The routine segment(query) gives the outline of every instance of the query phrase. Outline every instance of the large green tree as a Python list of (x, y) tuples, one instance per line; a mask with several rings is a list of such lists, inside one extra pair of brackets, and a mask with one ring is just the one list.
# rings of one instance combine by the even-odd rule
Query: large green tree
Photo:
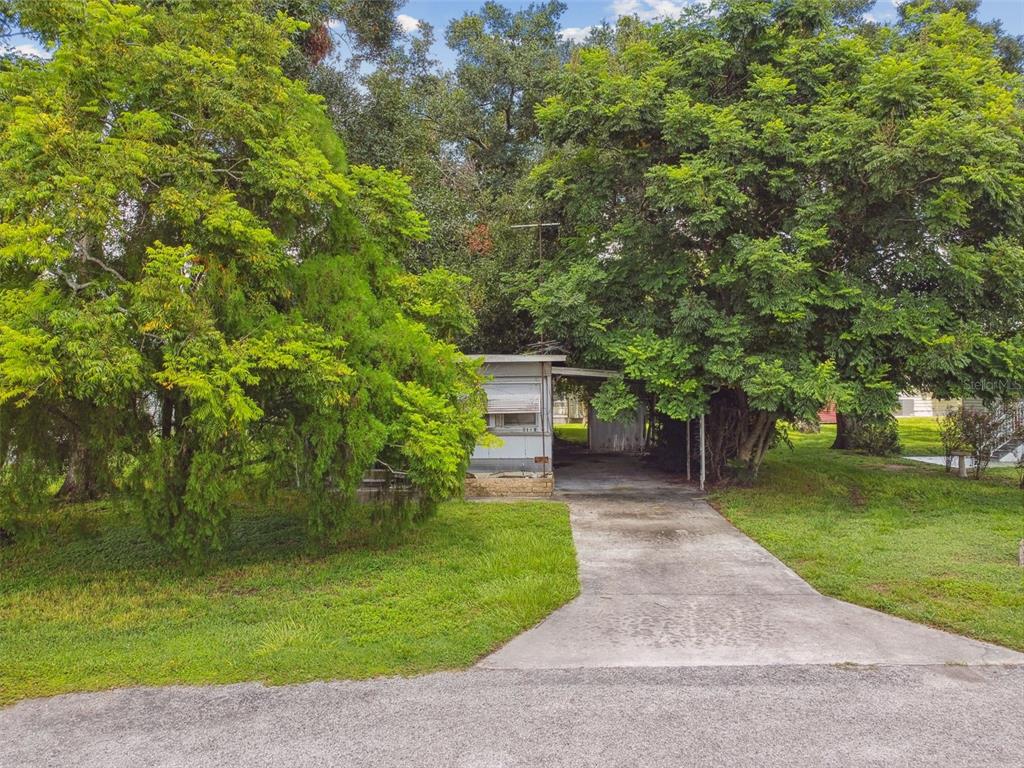
[[(558, 91), (539, 111), (549, 150), (534, 172), (537, 188), (563, 223), (560, 253), (543, 286), (526, 301), (544, 331), (569, 341), (579, 358), (619, 367), (644, 384), (662, 417), (679, 420), (708, 412), (714, 476), (732, 462), (755, 472), (782, 419), (811, 418), (827, 398), (853, 413), (884, 413), (902, 388), (919, 387), (946, 394), (997, 396), (1024, 376), (1024, 122), (1022, 81), (998, 59), (997, 40), (958, 11), (935, 13), (909, 9), (898, 28), (864, 28), (847, 2), (731, 0), (692, 10), (676, 21), (650, 26), (626, 19), (608, 46), (582, 48), (564, 71)], [(611, 405), (629, 405), (621, 384), (612, 384), (600, 400)]]
[(556, 231), (522, 227), (542, 223), (540, 207), (522, 183), (543, 148), (535, 110), (551, 92), (557, 74), (571, 47), (559, 38), (559, 21), (566, 5), (553, 0), (511, 10), (495, 2), (485, 2), (478, 11), (467, 13), (447, 26), (445, 40), (456, 55), (455, 69), (443, 79), (443, 86), (428, 106), (448, 157), (458, 161), (465, 233), (462, 249), (446, 262), (472, 278), (475, 290), (472, 296), (479, 326), (470, 343), (482, 351), (519, 352), (539, 339), (529, 316), (516, 301), (535, 287), (534, 270), (550, 249)]
[(408, 297), (418, 295), (398, 266), (408, 250), (429, 232), (401, 176), (349, 163), (319, 99), (281, 71), (302, 24), (246, 0), (187, 0), (133, 4), (108, 0), (35, 0), (7, 4), (6, 13), (56, 46), (53, 60), (9, 62), (0, 73), (0, 480), (6, 490), (43, 492), (46, 480), (64, 472), (71, 494), (89, 495), (115, 487), (169, 546), (195, 557), (227, 536), (231, 493), (256, 483), (294, 488), (308, 510), (311, 532), (322, 535), (343, 516), (365, 471), (379, 460), (408, 471), (428, 505), (458, 490), (472, 446), (483, 429), (474, 364), (427, 332), (431, 312)]
[(471, 278), (459, 294), (471, 304), (478, 323), (456, 336), (467, 350), (517, 352), (536, 339), (530, 316), (515, 305), (518, 298), (536, 286), (530, 281), (541, 254), (549, 250), (553, 232), (510, 228), (511, 224), (537, 223), (538, 209), (522, 182), (542, 148), (534, 109), (545, 97), (570, 47), (558, 38), (558, 22), (565, 5), (550, 1), (512, 11), (493, 2), (450, 22), (444, 37), (457, 56), (453, 71), (445, 71), (429, 54), (435, 34), (428, 24), (398, 37), (390, 50), (376, 59), (372, 70), (360, 70), (355, 59), (339, 69), (321, 66), (311, 71), (311, 86), (325, 97), (331, 116), (354, 161), (393, 168), (409, 177), (416, 206), (431, 221), (431, 236), (408, 252), (406, 267), (417, 273), (430, 273), (424, 284), (447, 287), (446, 296), (460, 280), (445, 269)]

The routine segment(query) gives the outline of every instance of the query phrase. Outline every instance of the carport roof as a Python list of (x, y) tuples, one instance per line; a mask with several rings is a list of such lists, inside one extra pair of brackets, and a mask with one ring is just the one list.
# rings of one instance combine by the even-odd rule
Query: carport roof
[(606, 379), (623, 376), (619, 371), (600, 369), (592, 369), (569, 367), (556, 367), (552, 366), (552, 375), (563, 376), (573, 378), (602, 378)]
[(481, 357), (485, 363), (551, 362), (563, 362), (567, 359), (567, 355), (535, 355), (525, 354), (521, 355), (511, 354), (469, 354), (468, 357)]

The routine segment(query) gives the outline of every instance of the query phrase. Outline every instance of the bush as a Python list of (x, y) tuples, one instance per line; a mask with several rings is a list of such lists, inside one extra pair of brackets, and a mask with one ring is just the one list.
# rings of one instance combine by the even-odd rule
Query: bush
[(975, 479), (980, 478), (987, 469), (1003, 427), (1005, 417), (1002, 413), (987, 409), (970, 409), (962, 407), (953, 411), (940, 421), (940, 433), (946, 455), (946, 465), (948, 470), (951, 466), (953, 452), (958, 451), (965, 451), (969, 453), (973, 461), (971, 473)]
[(944, 417), (937, 419), (940, 439), (943, 447), (946, 471), (950, 471), (952, 467), (953, 453), (968, 450), (960, 426), (959, 411), (950, 411)]
[(873, 455), (881, 456), (898, 455), (901, 449), (898, 424), (894, 416), (889, 414), (847, 417), (847, 424), (849, 447)]
[(31, 530), (31, 522), (41, 516), (50, 505), (57, 477), (43, 464), (30, 458), (22, 461), (10, 461), (0, 466), (0, 546), (20, 538), (24, 531)]
[(792, 429), (802, 434), (818, 434), (821, 430), (821, 425), (818, 420), (804, 419), (795, 419), (790, 424)]

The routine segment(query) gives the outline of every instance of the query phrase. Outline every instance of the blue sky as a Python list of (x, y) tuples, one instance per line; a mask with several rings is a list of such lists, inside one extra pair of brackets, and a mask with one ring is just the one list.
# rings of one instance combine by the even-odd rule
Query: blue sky
[[(587, 27), (599, 23), (603, 20), (612, 21), (620, 15), (636, 14), (651, 19), (671, 15), (687, 4), (687, 0), (567, 0), (568, 8), (562, 18), (563, 32), (570, 37), (582, 37)], [(418, 20), (425, 20), (434, 26), (439, 41), (449, 21), (481, 6), (484, 0), (407, 0), (398, 18), (400, 25), (413, 30)], [(984, 20), (995, 18), (1002, 20), (1005, 30), (1013, 34), (1024, 34), (1024, 0), (982, 0), (979, 15)], [(899, 0), (878, 0), (870, 14), (881, 23), (894, 18)], [(25, 52), (44, 54), (33, 41), (22, 38), (16, 38), (7, 42)], [(439, 42), (435, 49), (435, 55), (445, 64), (452, 64), (452, 54)], [(506, 6), (514, 10), (528, 6), (530, 0), (503, 0)]]
[[(562, 27), (568, 35), (581, 34), (589, 26), (605, 20), (612, 21), (620, 15), (637, 14), (644, 18), (654, 18), (672, 14), (687, 4), (686, 0), (564, 0), (569, 7), (562, 18)], [(461, 17), (465, 12), (478, 9), (484, 0), (408, 0), (401, 11), (400, 22), (413, 26), (416, 20), (421, 19), (433, 24), (438, 38), (442, 38), (444, 28), (451, 19)], [(984, 19), (1000, 18), (1007, 32), (1024, 35), (1024, 0), (982, 0), (978, 16)], [(896, 0), (877, 0), (871, 15), (881, 23), (896, 16)], [(503, 4), (514, 10), (530, 5), (529, 0), (504, 0)], [(450, 54), (440, 44), (434, 53), (447, 64), (451, 62)]]

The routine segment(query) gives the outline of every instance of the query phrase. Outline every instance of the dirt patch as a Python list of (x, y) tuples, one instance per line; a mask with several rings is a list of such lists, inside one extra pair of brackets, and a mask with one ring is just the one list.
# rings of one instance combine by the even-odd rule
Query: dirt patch
[(892, 585), (885, 583), (871, 583), (866, 585), (866, 588), (879, 594), (887, 595), (892, 593)]
[(849, 496), (851, 504), (855, 507), (862, 509), (867, 506), (867, 498), (859, 486), (854, 486), (849, 489)]

